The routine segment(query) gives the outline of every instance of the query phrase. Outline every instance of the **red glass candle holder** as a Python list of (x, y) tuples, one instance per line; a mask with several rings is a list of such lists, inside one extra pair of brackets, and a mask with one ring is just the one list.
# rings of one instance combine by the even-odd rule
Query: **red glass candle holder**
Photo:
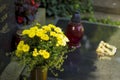
[(70, 41), (68, 44), (70, 47), (80, 47), (80, 42), (82, 38), (84, 33), (84, 29), (81, 23), (76, 23), (78, 24), (71, 22), (70, 22), (67, 27), (66, 34), (66, 35)]

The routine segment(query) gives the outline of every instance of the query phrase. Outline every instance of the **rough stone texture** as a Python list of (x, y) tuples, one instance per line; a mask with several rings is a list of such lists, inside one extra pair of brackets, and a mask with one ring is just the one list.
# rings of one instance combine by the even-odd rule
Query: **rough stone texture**
[(115, 8), (119, 9), (120, 7), (119, 3), (120, 5), (120, 0), (93, 0), (94, 4), (94, 6), (97, 6), (109, 8)]
[[(81, 42), (81, 47), (77, 49), (69, 54), (67, 59), (64, 64), (64, 72), (62, 73), (60, 73), (60, 78), (62, 78), (64, 80), (119, 80), (120, 78), (119, 73), (120, 75), (120, 67), (119, 69), (120, 63), (120, 43), (120, 36), (119, 38), (120, 32), (120, 28), (110, 26), (101, 24), (96, 24), (87, 22), (83, 22), (83, 24), (85, 31), (83, 39)], [(96, 49), (98, 45), (101, 40), (102, 40), (108, 43), (117, 47), (117, 50), (116, 55), (111, 58), (111, 60), (99, 60), (96, 53)], [(64, 29), (66, 29), (66, 28), (68, 21), (69, 20), (59, 20), (57, 24), (57, 26), (59, 26)]]
[(101, 11), (115, 14), (119, 14), (120, 12), (120, 4), (119, 6), (120, 2), (119, 0), (93, 0), (94, 7), (96, 11)]
[(45, 23), (46, 19), (46, 15), (45, 12), (46, 14), (45, 8), (39, 8), (37, 13), (36, 16), (35, 21), (39, 22), (40, 23), (42, 24), (40, 25), (45, 25), (46, 21)]
[[(18, 63), (13, 61), (11, 62), (7, 65), (6, 64), (6, 68), (5, 66), (6, 62), (5, 64), (6, 59), (9, 63), (10, 59), (7, 59), (5, 55), (5, 51), (2, 55), (4, 54), (4, 55), (3, 59), (1, 55), (0, 54), (0, 59), (2, 59), (0, 62), (3, 62), (1, 63), (0, 63), (0, 67), (1, 73), (0, 80), (19, 80), (20, 75), (24, 74), (23, 68), (24, 70), (24, 65), (22, 66)], [(43, 26), (45, 23), (45, 9), (40, 8), (39, 10), (38, 8), (38, 12), (37, 12), (35, 21), (40, 22)], [(1, 42), (4, 37), (6, 40), (6, 37), (10, 39), (12, 38), (9, 37), (10, 33), (9, 35), (10, 31), (9, 33), (5, 33), (9, 36), (2, 36), (0, 32), (0, 34), (2, 38), (0, 40)], [(3, 46), (9, 46), (10, 46), (9, 48), (6, 48), (10, 50), (11, 48), (12, 47), (9, 45), (8, 44), (10, 44), (12, 43), (10, 42), (7, 44), (8, 45), (3, 44)], [(4, 66), (5, 69), (4, 70), (2, 69)], [(4, 21), (5, 22), (7, 23), (8, 22)], [(14, 17), (13, 15), (12, 17)], [(10, 19), (9, 21), (11, 21)], [(15, 24), (14, 22), (13, 24)], [(11, 25), (10, 27), (12, 27)], [(0, 46), (1, 48), (1, 44)]]
[(2, 73), (0, 77), (0, 80), (19, 80), (19, 78), (21, 74), (21, 73), (23, 70), (25, 66), (24, 65), (20, 65), (20, 63), (12, 61), (12, 63), (11, 61)]
[(6, 56), (6, 52), (10, 52), (12, 50), (12, 46), (14, 45), (11, 45), (15, 43), (12, 43), (13, 39), (13, 36), (15, 32), (16, 28), (15, 16), (14, 11), (15, 10), (14, 7), (15, 9), (14, 4), (14, 0), (0, 0), (0, 75), (1, 73), (4, 69), (7, 64), (8, 64), (10, 59), (8, 58), (10, 57)]
[(120, 7), (119, 3), (120, 5), (120, 0), (93, 0), (93, 4), (95, 12), (95, 16), (97, 19), (101, 19), (106, 18), (109, 16), (113, 21), (120, 21)]
[(115, 14), (107, 13), (100, 11), (102, 12), (95, 11), (95, 17), (98, 19), (104, 19), (110, 17), (111, 20), (114, 21), (120, 21), (120, 15), (119, 14)]

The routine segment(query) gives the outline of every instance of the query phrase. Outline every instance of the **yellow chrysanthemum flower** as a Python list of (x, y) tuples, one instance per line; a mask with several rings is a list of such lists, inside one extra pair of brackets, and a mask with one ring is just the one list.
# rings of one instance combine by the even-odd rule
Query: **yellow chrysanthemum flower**
[(68, 41), (67, 37), (63, 36), (58, 36), (57, 38), (57, 42), (56, 46), (61, 46), (59, 45), (63, 46), (66, 46), (66, 44), (69, 40)]
[(56, 26), (52, 24), (47, 25), (52, 28), (56, 28)]
[(62, 42), (61, 46), (66, 46), (66, 41), (62, 40)]
[(47, 52), (43, 54), (43, 57), (46, 59), (48, 59), (50, 56), (51, 55)]
[(43, 26), (42, 28), (47, 31), (51, 31), (51, 27), (49, 26)]
[(50, 53), (45, 50), (41, 50), (40, 49), (39, 54), (43, 56), (43, 58), (48, 59), (50, 57)]
[(52, 31), (50, 32), (50, 36), (56, 37), (57, 35), (57, 33)]
[(58, 40), (60, 41), (57, 41), (57, 46), (62, 45), (63, 44), (62, 40)]
[(29, 34), (29, 30), (23, 30), (22, 33), (22, 35)]
[(55, 31), (59, 33), (63, 33), (62, 32), (61, 28), (57, 27), (53, 29), (55, 30)]
[(63, 39), (63, 40), (67, 42), (69, 42), (69, 40), (65, 35)]
[(24, 52), (28, 52), (30, 48), (31, 47), (27, 44), (23, 45), (22, 49)]
[(43, 40), (47, 40), (45, 41), (49, 40), (49, 36), (47, 34), (43, 34), (42, 36), (41, 34), (41, 39)]
[(59, 40), (62, 40), (63, 39), (63, 35), (59, 34), (56, 34), (56, 38)]
[(22, 50), (23, 44), (24, 46), (24, 41), (20, 41), (17, 47), (17, 50), (20, 50), (18, 51)]
[(41, 50), (40, 49), (39, 54), (43, 56), (43, 58), (48, 59), (50, 57), (50, 53), (45, 50)]
[(33, 55), (34, 57), (39, 56), (37, 54), (33, 53)]
[(27, 35), (31, 38), (33, 38), (35, 35), (35, 31), (31, 30), (30, 29), (30, 33)]
[(43, 29), (40, 29), (40, 32), (43, 33), (47, 33), (47, 31)]
[(40, 29), (36, 32), (36, 36), (41, 37), (44, 33), (45, 35), (46, 31), (42, 29)]
[(39, 50), (39, 55), (43, 55), (45, 51), (46, 50)]
[(38, 29), (38, 27), (36, 26), (32, 27), (31, 26), (30, 30), (37, 31)]
[(36, 48), (35, 48), (32, 55), (35, 57), (39, 55), (39, 53), (38, 53)]
[(23, 42), (25, 41), (21, 40), (18, 45), (21, 45), (25, 43)]

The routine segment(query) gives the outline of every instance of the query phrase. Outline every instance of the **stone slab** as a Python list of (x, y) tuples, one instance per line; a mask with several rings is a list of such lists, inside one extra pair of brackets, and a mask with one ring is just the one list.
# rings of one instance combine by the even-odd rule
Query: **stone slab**
[(120, 4), (119, 6), (120, 2), (119, 0), (93, 0), (93, 4), (95, 11), (103, 12), (107, 13), (116, 14), (120, 14)]
[(0, 80), (19, 80), (19, 78), (25, 66), (26, 65), (21, 65), (17, 62), (13, 61), (12, 62), (11, 61), (2, 73), (0, 77)]
[(37, 13), (36, 14), (35, 21), (40, 23), (41, 25), (45, 25), (46, 23), (46, 12), (45, 8), (39, 8)]
[[(59, 73), (60, 75), (58, 76), (64, 80), (119, 80), (120, 78), (119, 73), (120, 75), (120, 67), (119, 69), (120, 63), (120, 43), (120, 36), (119, 38), (120, 32), (120, 28), (119, 28), (113, 26), (101, 24), (97, 24), (88, 22), (83, 22), (84, 30), (85, 30), (83, 40), (81, 42), (81, 47), (76, 49), (76, 50), (68, 54), (68, 56), (67, 61), (66, 59), (63, 68), (64, 66), (64, 72)], [(117, 51), (115, 56), (111, 57), (111, 60), (99, 60), (99, 59), (96, 53), (96, 49), (98, 45), (101, 40), (102, 40), (108, 43), (117, 47)], [(57, 22), (57, 26), (61, 26), (59, 27), (66, 29), (67, 23), (68, 25), (69, 20), (62, 20), (61, 19)]]
[(14, 0), (0, 0), (0, 75), (1, 73), (9, 62), (10, 60), (10, 59), (7, 55), (6, 57), (6, 52), (10, 52), (12, 49), (13, 45), (11, 44), (15, 44), (11, 42), (13, 42), (13, 36), (15, 32), (16, 28), (16, 24), (14, 11), (15, 9), (14, 4)]

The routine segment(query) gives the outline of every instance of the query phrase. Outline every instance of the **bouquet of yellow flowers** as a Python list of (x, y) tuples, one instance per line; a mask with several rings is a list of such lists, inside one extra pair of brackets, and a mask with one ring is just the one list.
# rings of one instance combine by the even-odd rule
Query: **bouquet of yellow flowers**
[(20, 42), (18, 43), (17, 48), (14, 53), (14, 54), (17, 58), (17, 60), (23, 63), (23, 65), (24, 63), (30, 72), (33, 68), (34, 68), (38, 66), (41, 67), (46, 67), (51, 70), (54, 69), (60, 70), (62, 69), (61, 67), (63, 63), (65, 58), (66, 58), (66, 54), (64, 54), (68, 52), (68, 49), (67, 42), (69, 42), (68, 38), (66, 37), (61, 29), (61, 28), (54, 26), (56, 25), (50, 24), (42, 26), (38, 23), (37, 23), (28, 29), (24, 29), (22, 32), (22, 37)]

